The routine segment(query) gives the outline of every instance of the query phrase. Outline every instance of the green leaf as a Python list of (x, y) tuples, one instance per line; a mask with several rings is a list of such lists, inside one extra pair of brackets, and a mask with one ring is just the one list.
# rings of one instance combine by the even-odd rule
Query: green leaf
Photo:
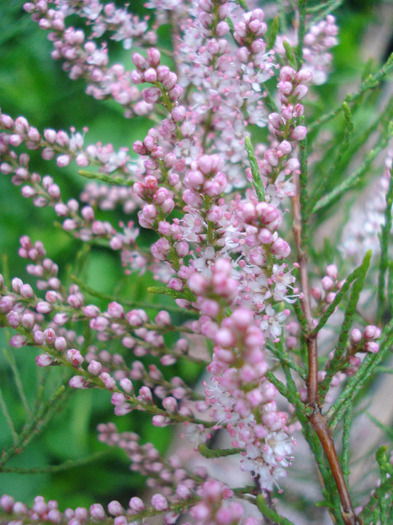
[(377, 145), (366, 155), (362, 164), (340, 184), (327, 194), (322, 197), (314, 206), (310, 213), (314, 213), (329, 206), (338, 200), (350, 190), (362, 183), (364, 177), (369, 171), (371, 164), (378, 155), (386, 146), (393, 134), (393, 129), (389, 125), (387, 132), (383, 134)]
[(344, 418), (344, 422), (342, 438), (342, 448), (341, 461), (343, 474), (348, 485), (348, 480), (350, 472), (349, 466), (350, 452), (350, 434), (352, 422), (352, 406), (350, 406), (345, 413)]
[(114, 301), (120, 303), (124, 306), (134, 308), (138, 308), (158, 310), (162, 310), (164, 309), (171, 313), (189, 315), (187, 316), (195, 315), (195, 313), (172, 305), (168, 305), (159, 303), (151, 303), (142, 301), (138, 301), (134, 300), (129, 301), (107, 294), (98, 291), (85, 284), (82, 280), (71, 274), (71, 280), (77, 284), (82, 290), (92, 296), (103, 300), (109, 303)]
[[(359, 88), (356, 92), (347, 95), (343, 101), (348, 103), (348, 104), (356, 102), (361, 98), (363, 94), (370, 90), (374, 89), (380, 85), (393, 67), (393, 53), (392, 53), (377, 73), (368, 76), (361, 84)], [(332, 119), (344, 110), (342, 102), (336, 108), (321, 117), (314, 122), (308, 125), (308, 134), (322, 127), (326, 123)]]
[(257, 506), (263, 516), (264, 516), (275, 523), (281, 525), (294, 525), (294, 523), (282, 516), (281, 516), (271, 508), (267, 504), (262, 494), (257, 495)]
[(89, 179), (96, 180), (107, 183), (113, 185), (129, 186), (133, 186), (134, 181), (124, 179), (126, 178), (120, 176), (108, 175), (96, 172), (92, 172), (84, 170), (79, 170), (78, 173), (82, 176)]
[[(374, 492), (366, 506), (364, 508), (361, 517), (366, 518), (372, 515), (374, 519), (373, 519), (372, 523), (381, 523), (381, 525), (390, 525), (393, 508), (393, 497), (392, 484), (393, 468), (386, 454), (387, 447), (383, 446), (376, 451), (376, 458), (380, 471), (380, 485)], [(368, 520), (367, 523), (371, 523)]]
[(248, 11), (248, 7), (246, 2), (244, 1), (246, 0), (236, 0), (236, 3), (244, 9)]
[(385, 292), (386, 284), (386, 273), (389, 266), (389, 255), (388, 251), (392, 225), (393, 186), (393, 171), (392, 169), (390, 178), (388, 191), (386, 197), (385, 221), (381, 233), (379, 237), (380, 241), (381, 251), (379, 268), (378, 289), (378, 319), (381, 321), (386, 308), (386, 296)]
[(61, 472), (89, 464), (99, 459), (109, 456), (110, 451), (101, 451), (93, 454), (87, 457), (73, 460), (67, 460), (61, 464), (53, 465), (48, 465), (41, 467), (32, 467), (28, 468), (14, 467), (6, 467), (0, 466), (0, 472), (7, 472), (21, 474), (33, 474)]
[(285, 51), (286, 56), (290, 65), (296, 70), (298, 69), (297, 61), (293, 50), (288, 41), (284, 40), (283, 44)]
[(305, 11), (308, 13), (319, 13), (311, 20), (309, 20), (310, 26), (316, 24), (320, 21), (324, 19), (328, 14), (332, 14), (333, 11), (339, 7), (340, 7), (344, 0), (328, 0), (330, 1), (323, 2), (315, 6), (310, 7)]
[(269, 30), (267, 37), (267, 49), (268, 51), (272, 49), (274, 47), (276, 39), (279, 29), (279, 17), (275, 16), (272, 21)]
[(238, 454), (245, 451), (246, 450), (242, 448), (224, 449), (217, 449), (213, 450), (209, 448), (204, 444), (200, 444), (198, 447), (198, 450), (201, 454), (202, 455), (207, 458), (213, 458), (226, 457), (232, 455)]
[(154, 286), (152, 287), (148, 287), (147, 291), (151, 293), (156, 294), (166, 295), (172, 297), (176, 299), (184, 299), (193, 302), (197, 299), (196, 298), (194, 294), (188, 290), (181, 292), (165, 287)]
[(248, 136), (245, 139), (245, 145), (248, 157), (250, 163), (253, 181), (253, 185), (257, 195), (260, 202), (264, 201), (265, 197), (264, 190), (264, 186), (260, 175), (259, 168), (251, 140)]
[(297, 36), (298, 44), (296, 50), (297, 62), (298, 66), (296, 69), (300, 68), (303, 62), (303, 49), (304, 39), (306, 28), (306, 0), (298, 0), (297, 4), (299, 16), (298, 23), (298, 27)]

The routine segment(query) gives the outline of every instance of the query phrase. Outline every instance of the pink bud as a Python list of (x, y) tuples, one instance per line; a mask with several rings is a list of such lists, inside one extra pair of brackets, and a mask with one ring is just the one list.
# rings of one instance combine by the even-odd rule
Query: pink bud
[(145, 68), (147, 65), (147, 60), (143, 56), (138, 53), (133, 53), (132, 56), (132, 60), (135, 66), (139, 69), (145, 69)]
[(147, 51), (147, 55), (150, 66), (155, 67), (157, 67), (160, 63), (160, 52), (158, 49), (154, 48), (149, 48)]
[(278, 238), (271, 246), (271, 253), (282, 259), (287, 257), (290, 255), (291, 251), (289, 244), (281, 238)]
[(88, 368), (88, 372), (93, 375), (97, 377), (100, 373), (102, 369), (102, 367), (101, 363), (95, 360), (93, 360), (89, 363)]
[(222, 37), (226, 35), (229, 32), (230, 28), (227, 22), (223, 21), (222, 21), (217, 24), (216, 29), (217, 36), (221, 38)]
[(371, 340), (373, 339), (377, 339), (379, 338), (381, 334), (381, 330), (376, 326), (372, 325), (369, 325), (365, 327), (363, 334), (365, 339)]
[(119, 383), (121, 388), (127, 393), (131, 393), (133, 390), (133, 385), (130, 379), (126, 378), (122, 378)]
[(49, 366), (53, 364), (53, 360), (52, 357), (48, 354), (40, 354), (35, 358), (37, 366), (41, 367), (45, 367)]
[(302, 126), (298, 126), (292, 131), (291, 136), (294, 140), (295, 140), (299, 141), (304, 140), (307, 134), (307, 130), (306, 127)]
[(171, 115), (172, 119), (176, 122), (183, 122), (185, 118), (186, 114), (186, 110), (185, 110), (184, 106), (178, 106), (174, 107), (171, 113)]
[(145, 81), (151, 83), (153, 83), (157, 81), (157, 73), (155, 69), (151, 68), (150, 68), (146, 70), (143, 75)]
[(379, 350), (379, 344), (375, 342), (372, 341), (370, 342), (365, 343), (364, 347), (367, 352), (373, 353), (377, 353)]
[(151, 503), (154, 509), (159, 511), (163, 511), (167, 510), (168, 506), (168, 504), (167, 500), (163, 495), (159, 494), (154, 494), (151, 499)]
[(106, 518), (106, 514), (104, 509), (102, 505), (100, 504), (94, 504), (90, 506), (89, 510), (90, 514), (93, 519), (98, 521), (102, 521)]
[(114, 500), (115, 501), (111, 501), (108, 505), (108, 511), (111, 515), (116, 516), (122, 515), (123, 513), (123, 509), (121, 505), (118, 501)]
[(73, 376), (69, 381), (69, 386), (72, 388), (78, 389), (82, 389), (86, 388), (87, 384), (85, 380), (82, 376)]
[(12, 512), (14, 503), (14, 498), (8, 495), (2, 495), (0, 499), (0, 505), (5, 512), (10, 513)]
[(80, 352), (76, 349), (69, 349), (66, 354), (67, 360), (76, 368), (81, 367), (79, 366), (83, 363), (84, 359)]
[(356, 345), (361, 342), (362, 336), (361, 332), (360, 330), (355, 328), (355, 329), (352, 330), (350, 334), (350, 339), (352, 343), (352, 344)]
[(176, 398), (168, 396), (170, 397), (166, 397), (162, 402), (163, 406), (167, 411), (172, 413), (173, 412), (177, 411), (178, 405), (177, 407), (177, 403)]
[(321, 283), (324, 290), (326, 291), (330, 290), (333, 286), (334, 283), (333, 282), (331, 278), (327, 276), (326, 276), (322, 278)]
[(57, 157), (57, 165), (60, 167), (66, 167), (71, 162), (71, 158), (70, 155), (65, 155), (65, 154)]
[(141, 92), (145, 102), (150, 104), (154, 104), (159, 100), (161, 93), (159, 88), (152, 87), (150, 88), (145, 89)]
[(337, 266), (333, 264), (332, 264), (326, 267), (326, 273), (333, 281), (337, 280), (338, 274)]

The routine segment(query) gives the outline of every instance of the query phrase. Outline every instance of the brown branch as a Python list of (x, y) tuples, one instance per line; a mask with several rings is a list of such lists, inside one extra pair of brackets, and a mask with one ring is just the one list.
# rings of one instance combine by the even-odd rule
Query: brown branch
[(296, 195), (292, 198), (293, 216), (294, 221), (293, 226), (293, 230), (297, 252), (297, 261), (299, 265), (299, 275), (302, 294), (300, 301), (307, 325), (307, 329), (306, 340), (308, 352), (308, 376), (307, 381), (308, 399), (308, 403), (311, 407), (315, 408), (319, 406), (318, 384), (318, 358), (316, 336), (313, 332), (314, 327), (310, 301), (310, 293), (307, 266), (307, 254), (303, 248), (302, 237), (302, 218), (300, 202), (300, 194), (299, 179), (297, 176), (296, 183)]
[(302, 295), (300, 300), (307, 326), (307, 332), (305, 336), (308, 354), (308, 374), (307, 381), (308, 405), (313, 409), (309, 420), (321, 444), (330, 467), (339, 495), (342, 508), (341, 513), (345, 525), (361, 525), (361, 521), (356, 518), (351, 500), (332, 437), (330, 433), (326, 419), (322, 414), (318, 390), (318, 359), (317, 336), (314, 332), (314, 325), (310, 301), (310, 291), (307, 267), (307, 253), (303, 247), (302, 236), (302, 214), (301, 210), (299, 177), (296, 176), (296, 193), (292, 200), (293, 218), (293, 230), (297, 252), (297, 261), (299, 265), (299, 278)]
[(329, 463), (333, 478), (336, 484), (340, 499), (342, 508), (342, 517), (345, 525), (360, 525), (361, 521), (356, 518), (351, 500), (345, 480), (332, 437), (330, 433), (326, 419), (322, 414), (318, 408), (309, 418), (310, 422), (314, 429), (323, 448), (326, 457)]

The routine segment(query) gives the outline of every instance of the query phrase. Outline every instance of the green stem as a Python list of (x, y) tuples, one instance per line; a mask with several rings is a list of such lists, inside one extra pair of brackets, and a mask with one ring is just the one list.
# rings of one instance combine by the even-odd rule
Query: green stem
[(193, 312), (170, 305), (149, 303), (145, 302), (137, 301), (129, 301), (117, 298), (112, 297), (111, 295), (100, 292), (97, 291), (87, 285), (80, 279), (73, 274), (70, 279), (77, 284), (84, 291), (90, 295), (110, 302), (115, 301), (129, 307), (136, 308), (163, 310), (177, 314), (181, 314), (191, 316), (197, 315)]
[(17, 433), (12, 419), (8, 410), (7, 405), (4, 398), (0, 387), (0, 407), (3, 413), (8, 426), (11, 432), (13, 438), (14, 444), (16, 444), (18, 439), (18, 433)]
[(391, 234), (392, 222), (393, 187), (393, 171), (392, 169), (390, 178), (388, 191), (386, 197), (385, 223), (382, 227), (380, 238), (381, 251), (379, 268), (378, 291), (378, 319), (381, 323), (385, 310), (386, 300), (385, 290), (386, 284), (385, 280), (389, 262), (389, 253), (388, 255), (389, 239)]
[(248, 157), (250, 163), (252, 176), (253, 180), (253, 185), (256, 193), (260, 202), (265, 201), (264, 186), (260, 175), (259, 168), (252, 143), (250, 138), (246, 136), (245, 141), (245, 145)]
[(376, 146), (366, 155), (365, 159), (359, 168), (356, 170), (340, 184), (337, 186), (330, 192), (319, 200), (312, 209), (311, 213), (315, 213), (320, 210), (325, 208), (335, 202), (347, 192), (361, 183), (365, 174), (369, 171), (370, 166), (379, 153), (385, 148), (393, 133), (393, 125), (390, 125), (388, 131), (384, 135)]
[(280, 515), (271, 508), (267, 504), (262, 494), (257, 495), (257, 506), (263, 516), (271, 520), (275, 523), (281, 525), (296, 525), (286, 518)]
[(8, 467), (0, 466), (0, 472), (8, 473), (25, 474), (55, 473), (64, 471), (86, 465), (99, 459), (101, 459), (109, 455), (108, 451), (95, 453), (89, 457), (76, 460), (68, 460), (61, 464), (57, 465), (49, 465), (42, 467), (23, 468), (17, 467)]
[(349, 466), (350, 452), (350, 434), (352, 422), (352, 406), (350, 406), (346, 412), (344, 416), (343, 432), (342, 439), (342, 447), (341, 462), (344, 476), (347, 484), (348, 484), (348, 480), (350, 472)]
[(200, 444), (198, 447), (198, 450), (201, 454), (202, 455), (207, 458), (215, 458), (226, 457), (231, 455), (235, 455), (246, 451), (245, 450), (244, 448), (222, 449), (217, 449), (213, 450), (209, 448), (204, 444)]
[[(389, 72), (393, 67), (393, 52), (377, 73), (368, 76), (361, 84), (359, 88), (355, 93), (349, 94), (346, 96), (343, 102), (347, 102), (348, 104), (356, 102), (364, 93), (379, 86)], [(324, 124), (331, 120), (343, 110), (343, 106), (341, 102), (340, 105), (335, 109), (324, 115), (308, 126), (308, 132), (310, 133), (319, 128)]]
[(55, 393), (38, 411), (24, 427), (17, 440), (9, 449), (4, 451), (0, 459), (0, 468), (8, 462), (13, 456), (20, 454), (23, 450), (39, 433), (54, 415), (58, 412), (59, 406), (64, 401), (66, 396), (70, 394), (71, 389), (66, 389), (64, 385), (61, 385)]
[(78, 173), (85, 178), (93, 180), (98, 180), (98, 181), (107, 183), (111, 185), (132, 186), (134, 185), (134, 181), (125, 179), (124, 177), (106, 175), (101, 173), (93, 172), (85, 170), (79, 170)]
[(23, 386), (22, 380), (18, 369), (16, 365), (15, 357), (13, 353), (9, 352), (5, 349), (3, 349), (3, 352), (6, 357), (11, 368), (13, 374), (17, 391), (22, 403), (27, 415), (31, 417), (31, 410), (29, 405), (24, 391)]
[(298, 0), (299, 21), (298, 32), (298, 42), (296, 54), (297, 56), (297, 61), (300, 69), (303, 62), (303, 47), (305, 32), (306, 8), (306, 0)]

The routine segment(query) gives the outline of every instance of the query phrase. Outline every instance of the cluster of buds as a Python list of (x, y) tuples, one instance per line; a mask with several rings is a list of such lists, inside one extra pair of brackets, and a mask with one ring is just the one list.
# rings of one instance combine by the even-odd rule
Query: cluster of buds
[(56, 159), (58, 167), (67, 167), (73, 159), (79, 167), (83, 168), (92, 164), (98, 166), (103, 173), (111, 173), (116, 170), (129, 176), (128, 164), (129, 160), (127, 148), (122, 148), (116, 153), (111, 144), (105, 145), (100, 144), (85, 146), (85, 135), (89, 128), (84, 128), (82, 133), (78, 132), (72, 127), (69, 134), (63, 130), (45, 129), (42, 134), (35, 127), (31, 126), (25, 117), (19, 117), (14, 120), (8, 114), (0, 113), (0, 128), (6, 132), (1, 134), (2, 156), (10, 156), (9, 162), (3, 162), (1, 170), (3, 174), (11, 174), (15, 177), (14, 184), (20, 185), (28, 181), (27, 165), (30, 159), (27, 154), (23, 154), (18, 172), (15, 165), (17, 158), (14, 152), (9, 148), (15, 148), (24, 144), (28, 150), (42, 150), (41, 155), (44, 160)]
[(213, 376), (210, 385), (205, 381), (205, 393), (214, 420), (224, 425), (232, 440), (232, 445), (246, 449), (241, 464), (243, 470), (251, 471), (263, 489), (271, 490), (272, 484), (285, 475), (285, 468), (290, 464), (293, 443), (286, 433), (287, 414), (278, 410), (276, 400), (278, 392), (275, 387), (266, 380), (265, 375), (268, 369), (264, 349), (265, 341), (263, 332), (252, 324), (253, 312), (242, 308), (234, 310), (232, 315), (223, 320), (216, 334), (212, 363), (207, 367)]
[[(130, 117), (134, 115), (145, 115), (152, 110), (152, 105), (142, 100), (140, 92), (131, 82), (130, 75), (121, 64), (109, 65), (108, 45), (105, 41), (98, 47), (92, 38), (88, 37), (82, 29), (76, 29), (72, 27), (66, 27), (66, 17), (74, 12), (74, 8), (68, 10), (49, 6), (49, 2), (42, 0), (37, 0), (25, 3), (25, 10), (31, 14), (32, 18), (43, 29), (49, 31), (48, 38), (53, 44), (52, 59), (63, 62), (63, 68), (69, 75), (72, 80), (84, 78), (87, 83), (86, 93), (99, 100), (111, 97), (126, 109), (125, 116)], [(153, 33), (146, 34), (147, 25), (145, 21), (141, 21), (122, 10), (115, 9), (110, 3), (99, 17), (96, 9), (97, 5), (77, 10), (80, 16), (85, 16), (85, 12), (91, 12), (94, 25), (93, 37), (100, 36), (108, 29), (112, 30), (117, 29), (112, 37), (117, 40), (124, 40), (128, 48), (133, 39), (153, 42), (157, 39)], [(117, 27), (112, 23), (117, 18)]]
[(156, 104), (161, 101), (167, 108), (172, 110), (171, 115), (174, 121), (178, 122), (183, 120), (185, 115), (185, 109), (174, 104), (182, 97), (183, 89), (178, 83), (177, 75), (164, 65), (160, 65), (161, 57), (160, 51), (154, 47), (147, 50), (147, 58), (137, 52), (133, 53), (132, 58), (134, 64), (136, 68), (131, 74), (131, 80), (133, 84), (149, 83), (154, 85), (154, 87), (146, 88), (142, 91), (143, 100), (148, 104)]
[(226, 501), (233, 498), (233, 492), (220, 482), (213, 480), (207, 480), (199, 489), (200, 502), (191, 509), (190, 514), (196, 523), (203, 525), (209, 525), (213, 523), (219, 525), (237, 524), (250, 525), (259, 525), (261, 521), (250, 517), (243, 521), (244, 509), (240, 503), (235, 501), (230, 502)]
[(191, 165), (191, 170), (188, 171), (184, 179), (184, 184), (187, 189), (183, 193), (183, 201), (195, 208), (199, 208), (204, 204), (201, 194), (213, 198), (217, 197), (224, 193), (227, 185), (227, 180), (225, 175), (222, 171), (223, 165), (223, 159), (218, 155), (204, 155), (197, 158), (196, 162)]
[(381, 329), (378, 327), (373, 325), (369, 325), (364, 328), (363, 332), (359, 329), (355, 328), (351, 330), (350, 336), (351, 348), (350, 353), (354, 354), (358, 352), (364, 352), (377, 353), (379, 350), (379, 345), (376, 341), (380, 338), (381, 334)]
[(190, 272), (187, 282), (189, 289), (197, 295), (197, 304), (202, 314), (208, 317), (208, 319), (201, 318), (202, 333), (209, 338), (211, 334), (216, 329), (216, 325), (210, 318), (215, 319), (220, 312), (224, 305), (229, 304), (235, 299), (238, 291), (238, 281), (232, 277), (232, 265), (230, 261), (223, 258), (216, 260), (210, 268), (210, 272), (205, 275), (203, 275), (197, 271), (193, 272), (191, 268), (187, 268)]
[(308, 93), (308, 87), (304, 84), (311, 80), (312, 74), (309, 69), (303, 69), (298, 72), (290, 66), (286, 66), (280, 69), (278, 88), (281, 104), (280, 114), (276, 113), (269, 114), (269, 129), (276, 137), (283, 137), (284, 140), (291, 140), (295, 142), (303, 140), (308, 132), (304, 126), (293, 126), (291, 121), (299, 118), (303, 115), (304, 107), (300, 102)]
[(267, 26), (264, 20), (264, 13), (262, 9), (256, 9), (247, 13), (243, 14), (241, 20), (235, 25), (234, 32), (234, 37), (240, 45), (245, 47), (255, 54), (265, 51), (266, 46), (264, 41), (261, 37), (267, 32)]
[(277, 231), (282, 221), (282, 215), (279, 209), (272, 205), (265, 202), (254, 203), (250, 201), (240, 201), (238, 208), (238, 215), (244, 222), (245, 236), (244, 240), (246, 245), (251, 248), (255, 248), (261, 245), (273, 255), (279, 259), (283, 259), (288, 257), (291, 251), (288, 243), (283, 239), (279, 237)]
[[(72, 388), (82, 389), (95, 387), (105, 389), (112, 393), (112, 401), (117, 415), (123, 415), (138, 407), (151, 413), (154, 425), (163, 426), (179, 415), (182, 422), (192, 415), (186, 402), (181, 407), (178, 402), (190, 396), (191, 392), (181, 379), (175, 376), (168, 382), (158, 368), (152, 364), (146, 371), (142, 363), (134, 361), (130, 369), (121, 354), (111, 354), (101, 346), (112, 339), (120, 339), (125, 350), (141, 358), (147, 354), (159, 356), (162, 365), (168, 366), (176, 362), (177, 357), (185, 355), (188, 351), (188, 342), (180, 337), (171, 350), (165, 345), (163, 334), (169, 331), (182, 329), (173, 327), (169, 313), (163, 310), (156, 315), (155, 321), (151, 322), (143, 309), (133, 309), (128, 311), (118, 302), (108, 303), (107, 311), (101, 312), (96, 305), (86, 305), (84, 295), (75, 283), (66, 289), (57, 277), (58, 266), (46, 256), (46, 252), (41, 242), (32, 243), (26, 235), (21, 240), (20, 255), (34, 263), (27, 266), (28, 272), (37, 279), (37, 288), (45, 293), (44, 298), (39, 297), (30, 285), (17, 278), (12, 279), (11, 290), (4, 284), (4, 278), (0, 274), (0, 312), (1, 322), (19, 332), (11, 337), (10, 344), (17, 349), (28, 344), (44, 351), (36, 356), (36, 364), (41, 367), (60, 365), (68, 368), (74, 373), (69, 382)], [(66, 327), (71, 323), (77, 330), (77, 323), (87, 321), (99, 346), (89, 345), (86, 355), (84, 349), (84, 337)], [(143, 381), (138, 393), (134, 393), (132, 380)], [(162, 410), (156, 407), (152, 391), (162, 400)], [(185, 332), (190, 329), (185, 325)]]
[(313, 26), (305, 36), (304, 40), (303, 57), (308, 67), (312, 68), (313, 76), (313, 83), (318, 85), (326, 82), (327, 77), (327, 73), (333, 57), (329, 50), (333, 47), (336, 46), (338, 42), (337, 38), (338, 28), (335, 22), (335, 16), (329, 15), (323, 20)]
[(198, 0), (198, 7), (197, 16), (202, 27), (205, 36), (209, 36), (215, 38), (221, 38), (227, 34), (230, 30), (229, 24), (227, 23), (226, 19), (229, 13), (230, 5), (227, 0)]
[(175, 514), (169, 511), (169, 505), (167, 499), (162, 494), (158, 493), (151, 496), (151, 506), (146, 507), (140, 498), (136, 497), (131, 498), (126, 509), (116, 500), (110, 501), (107, 506), (107, 510), (99, 503), (92, 504), (88, 509), (84, 507), (77, 507), (76, 509), (66, 508), (64, 512), (60, 512), (58, 502), (55, 500), (46, 501), (42, 496), (38, 496), (34, 499), (34, 503), (30, 509), (26, 504), (16, 501), (10, 495), (3, 495), (0, 500), (0, 507), (6, 514), (7, 523), (20, 524), (28, 522), (41, 522), (50, 523), (56, 525), (82, 525), (87, 524), (93, 521), (96, 523), (108, 523), (109, 519), (113, 525), (126, 525), (129, 523), (136, 523), (146, 515), (154, 514), (156, 510), (160, 512), (168, 511), (165, 521), (166, 525), (174, 524), (177, 518)]
[(344, 284), (344, 281), (338, 279), (338, 270), (336, 265), (332, 264), (326, 267), (326, 274), (322, 277), (321, 282), (321, 286), (313, 286), (311, 290), (312, 297), (316, 300), (318, 304), (318, 308), (322, 311), (326, 309), (328, 305), (332, 303), (334, 300), (338, 291), (341, 289)]

